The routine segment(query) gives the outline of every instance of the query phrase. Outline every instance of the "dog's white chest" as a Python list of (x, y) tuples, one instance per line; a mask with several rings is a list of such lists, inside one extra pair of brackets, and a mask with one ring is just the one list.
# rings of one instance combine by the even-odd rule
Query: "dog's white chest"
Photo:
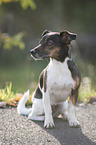
[(68, 68), (67, 62), (69, 58), (65, 58), (67, 59), (63, 62), (65, 63), (56, 62), (58, 61), (52, 60), (52, 61), (49, 67), (48, 74), (48, 90), (50, 94), (51, 100), (51, 104), (57, 104), (66, 100), (71, 94), (72, 88), (74, 88), (75, 84), (75, 82), (72, 78), (70, 70)]

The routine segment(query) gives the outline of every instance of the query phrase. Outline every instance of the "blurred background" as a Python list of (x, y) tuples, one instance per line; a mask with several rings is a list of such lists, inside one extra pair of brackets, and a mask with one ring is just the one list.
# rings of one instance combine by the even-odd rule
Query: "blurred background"
[(96, 28), (96, 0), (84, 0), (86, 1), (80, 0), (42, 0), (14, 0), (0, 0), (0, 89), (4, 88), (6, 84), (12, 82), (12, 88), (14, 92), (18, 92), (23, 93), (29, 89), (32, 91), (34, 90), (38, 82), (39, 75), (42, 70), (48, 63), (48, 61), (36, 61), (31, 58), (29, 50), (33, 48), (38, 45), (40, 38), (41, 40), (41, 35), (45, 29), (52, 31), (58, 31), (67, 30), (77, 34), (77, 40), (72, 42), (71, 46), (72, 48), (72, 54), (73, 58), (77, 64), (79, 69), (81, 73), (82, 78), (86, 77), (90, 79), (91, 81), (92, 88), (95, 89), (96, 85)]

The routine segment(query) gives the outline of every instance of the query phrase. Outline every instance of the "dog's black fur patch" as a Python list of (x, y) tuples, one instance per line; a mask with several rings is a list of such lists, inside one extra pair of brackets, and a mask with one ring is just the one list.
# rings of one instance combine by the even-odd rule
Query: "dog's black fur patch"
[(72, 77), (75, 81), (78, 79), (78, 86), (77, 84), (76, 89), (78, 89), (80, 85), (81, 79), (80, 71), (79, 70), (76, 65), (72, 60), (68, 60), (68, 62), (67, 62), (69, 70), (71, 71)]
[(40, 87), (42, 90), (43, 86), (43, 73), (42, 71), (39, 78)]
[(35, 93), (34, 98), (38, 99), (42, 99), (42, 94), (39, 87), (37, 87), (35, 91)]

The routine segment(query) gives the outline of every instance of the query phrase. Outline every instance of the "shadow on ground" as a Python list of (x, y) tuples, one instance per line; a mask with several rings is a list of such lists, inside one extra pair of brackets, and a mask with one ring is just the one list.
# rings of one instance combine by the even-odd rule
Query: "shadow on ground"
[(36, 124), (43, 128), (46, 132), (50, 134), (58, 140), (61, 145), (64, 145), (62, 144), (67, 145), (95, 145), (95, 143), (91, 141), (88, 137), (83, 134), (81, 127), (75, 128), (70, 128), (68, 122), (66, 122), (60, 118), (56, 118), (54, 119), (55, 123), (55, 128), (53, 129), (44, 129), (43, 124), (43, 122), (38, 122), (34, 121)]

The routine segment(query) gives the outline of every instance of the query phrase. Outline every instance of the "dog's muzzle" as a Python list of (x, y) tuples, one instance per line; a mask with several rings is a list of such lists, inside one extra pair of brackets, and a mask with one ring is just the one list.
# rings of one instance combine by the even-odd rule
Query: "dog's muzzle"
[(39, 57), (39, 50), (41, 45), (38, 45), (38, 46), (30, 50), (31, 56), (33, 57), (37, 57), (35, 58)]
[(49, 57), (49, 55), (43, 51), (42, 50), (41, 44), (36, 47), (30, 50), (31, 56), (36, 60), (48, 59)]
[(38, 52), (37, 54), (35, 49), (31, 50), (30, 49), (31, 57), (33, 57), (35, 59), (39, 57)]
[(31, 51), (30, 49), (31, 57), (32, 57), (36, 60), (41, 60), (42, 58), (39, 53), (38, 50), (39, 49), (32, 49)]

